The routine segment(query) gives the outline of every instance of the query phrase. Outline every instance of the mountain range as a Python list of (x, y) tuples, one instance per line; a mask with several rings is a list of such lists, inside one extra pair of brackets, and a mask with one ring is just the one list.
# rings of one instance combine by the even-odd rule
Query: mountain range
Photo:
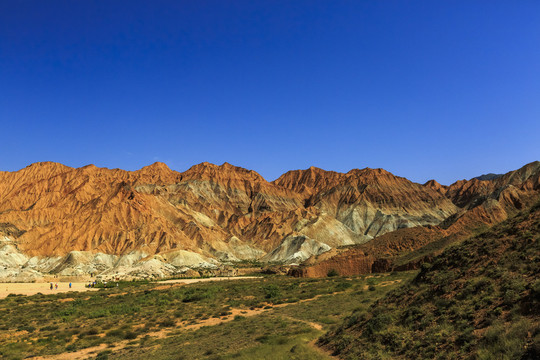
[(533, 204), (540, 194), (540, 162), (536, 161), (503, 175), (484, 180), (478, 178), (458, 181), (448, 187), (431, 180), (421, 185), (381, 169), (354, 169), (344, 174), (315, 168), (289, 171), (270, 183), (256, 172), (228, 164), (218, 165), (201, 163), (184, 172), (173, 171), (162, 163), (155, 163), (136, 171), (101, 168), (91, 165), (75, 168), (52, 162), (36, 163), (15, 172), (0, 172), (0, 277), (7, 279), (25, 277), (36, 278), (44, 274), (79, 275), (90, 273), (171, 275), (192, 268), (212, 268), (242, 262), (302, 264), (290, 270), (296, 276), (325, 276), (330, 269), (346, 274), (409, 268), (454, 242), (469, 236), (483, 227), (490, 226)]

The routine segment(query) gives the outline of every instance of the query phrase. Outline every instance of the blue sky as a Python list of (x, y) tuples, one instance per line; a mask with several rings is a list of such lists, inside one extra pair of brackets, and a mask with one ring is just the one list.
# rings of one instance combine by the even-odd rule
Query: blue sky
[(506, 172), (540, 158), (540, 2), (536, 1), (147, 1), (0, 1), (0, 122), (3, 131), (0, 146), (0, 170), (15, 171), (37, 161), (54, 161), (77, 167), (92, 163), (98, 166), (134, 170), (158, 160), (166, 163), (173, 169), (182, 171), (203, 160), (219, 164), (226, 162), (258, 171), (269, 181), (288, 170), (313, 166), (345, 172), (353, 168), (380, 167), (420, 183), (433, 178), (444, 184), (489, 172)]

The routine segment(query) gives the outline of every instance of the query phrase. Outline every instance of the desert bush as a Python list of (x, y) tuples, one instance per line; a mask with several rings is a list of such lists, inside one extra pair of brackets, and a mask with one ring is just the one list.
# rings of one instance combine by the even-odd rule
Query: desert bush
[(99, 353), (98, 353), (95, 359), (98, 360), (108, 360), (109, 358), (109, 356), (107, 356), (113, 352), (110, 350), (106, 350)]
[(123, 338), (127, 340), (131, 340), (137, 338), (137, 334), (134, 332), (130, 330), (128, 330), (123, 334)]
[(512, 324), (505, 324), (501, 322), (497, 322), (487, 330), (480, 342), (480, 346), (478, 352), (478, 359), (482, 360), (493, 359), (493, 354), (497, 354), (497, 359), (506, 360), (521, 358), (527, 338), (527, 334), (532, 326), (527, 319), (522, 319)]
[(392, 323), (392, 315), (387, 312), (378, 311), (372, 315), (374, 316), (366, 322), (365, 329), (366, 333), (371, 335), (376, 333), (382, 330), (386, 327)]
[(339, 274), (336, 269), (331, 269), (327, 272), (327, 276), (330, 277), (340, 276), (339, 275)]
[(162, 327), (174, 327), (176, 324), (174, 320), (168, 318), (163, 320), (158, 324)]
[(264, 286), (263, 285), (263, 289), (265, 294), (265, 298), (269, 299), (273, 299), (277, 298), (281, 296), (281, 292), (279, 286), (278, 286), (275, 284), (269, 284)]
[(111, 315), (110, 311), (107, 309), (103, 309), (103, 308), (91, 312), (88, 314), (88, 318), (91, 319), (105, 317), (107, 317)]
[(96, 328), (92, 328), (88, 329), (85, 333), (87, 335), (95, 335), (99, 334), (99, 330)]
[(347, 289), (352, 287), (352, 284), (349, 282), (340, 282), (336, 285), (335, 290), (339, 292), (340, 291), (345, 291)]

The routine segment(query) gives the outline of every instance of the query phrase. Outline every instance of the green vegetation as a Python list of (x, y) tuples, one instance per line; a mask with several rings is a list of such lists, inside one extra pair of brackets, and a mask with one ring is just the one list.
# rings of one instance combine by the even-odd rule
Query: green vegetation
[(327, 274), (328, 278), (329, 277), (339, 276), (339, 272), (338, 274), (337, 270), (333, 269), (330, 269)]
[[(371, 277), (304, 279), (276, 276), (269, 276), (262, 278), (200, 283), (173, 286), (169, 284), (141, 282), (125, 282), (116, 287), (90, 292), (26, 296), (10, 296), (0, 301), (0, 335), (0, 355), (1, 359), (15, 359), (80, 351), (90, 349), (88, 357), (102, 359), (183, 359), (201, 358), (216, 359), (324, 359), (329, 357), (313, 344), (314, 340), (339, 323), (355, 309), (364, 309), (397, 285), (397, 281), (412, 279), (413, 272)], [(368, 281), (376, 290), (367, 292)]]
[[(450, 246), (459, 244), (461, 241), (458, 234), (458, 236), (452, 235), (431, 242), (417, 249), (399, 256), (393, 260), (395, 267), (404, 266), (408, 264), (422, 262), (433, 258), (435, 254), (440, 254), (442, 251)], [(489, 230), (489, 226), (482, 224), (482, 225), (475, 227), (471, 232), (472, 237), (480, 235)]]
[(321, 338), (318, 343), (344, 359), (408, 359), (412, 358), (457, 359), (532, 359), (540, 357), (540, 259), (540, 206), (535, 208), (461, 243), (450, 247), (430, 264), (424, 264), (420, 272), (413, 281), (391, 292), (367, 309), (358, 309), (337, 328)]
[[(187, 285), (143, 282), (129, 282), (91, 292), (25, 296), (10, 296), (0, 301), (0, 358), (11, 360), (73, 352), (88, 358), (107, 359), (329, 359), (325, 349), (344, 359), (408, 359), (412, 358), (457, 359), (535, 359), (540, 355), (540, 205), (525, 213), (446, 250), (430, 264), (424, 264), (419, 272), (383, 274), (345, 278), (331, 271), (323, 279), (302, 279), (279, 276), (216, 282), (204, 282)], [(314, 345), (316, 338), (321, 348)]]

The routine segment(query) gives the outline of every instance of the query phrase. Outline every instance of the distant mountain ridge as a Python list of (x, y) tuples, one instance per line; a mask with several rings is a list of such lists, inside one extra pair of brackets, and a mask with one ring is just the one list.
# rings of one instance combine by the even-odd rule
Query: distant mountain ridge
[[(206, 163), (195, 165), (184, 172), (172, 171), (166, 164), (156, 163), (136, 171), (101, 168), (91, 165), (75, 169), (55, 162), (34, 163), (16, 172), (0, 172), (0, 233), (10, 245), (3, 253), (0, 243), (0, 264), (9, 262), (41, 271), (43, 262), (81, 252), (87, 255), (77, 258), (92, 259), (103, 254), (113, 256), (106, 266), (154, 260), (179, 266), (211, 266), (232, 261), (248, 260), (299, 263), (335, 248), (364, 243), (395, 231), (428, 226), (441, 226), (445, 232), (458, 233), (483, 224), (491, 224), (505, 219), (512, 210), (527, 205), (538, 190), (539, 161), (488, 182), (479, 180), (459, 181), (447, 187), (432, 181), (422, 185), (394, 175), (382, 169), (354, 169), (345, 174), (315, 168), (290, 171), (270, 183), (257, 172), (228, 164), (217, 165)], [(64, 273), (78, 272), (70, 268), (63, 268)]]
[(480, 180), (483, 181), (489, 181), (494, 180), (504, 175), (505, 174), (501, 174), (487, 173), (489, 174), (484, 174), (480, 176), (475, 177), (474, 179)]

